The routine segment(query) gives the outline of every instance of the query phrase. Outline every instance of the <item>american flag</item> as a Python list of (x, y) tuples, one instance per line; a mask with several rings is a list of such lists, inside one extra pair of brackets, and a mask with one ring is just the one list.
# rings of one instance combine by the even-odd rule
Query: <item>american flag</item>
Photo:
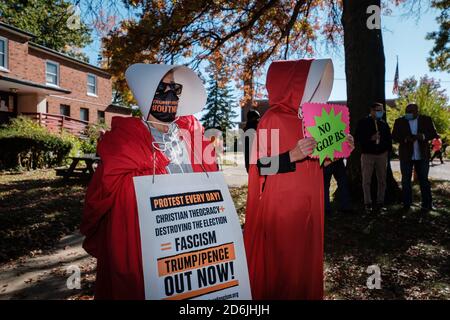
[(394, 94), (398, 94), (399, 92), (399, 70), (398, 59), (398, 55), (397, 57), (397, 63), (395, 75), (394, 79), (394, 83), (392, 93)]

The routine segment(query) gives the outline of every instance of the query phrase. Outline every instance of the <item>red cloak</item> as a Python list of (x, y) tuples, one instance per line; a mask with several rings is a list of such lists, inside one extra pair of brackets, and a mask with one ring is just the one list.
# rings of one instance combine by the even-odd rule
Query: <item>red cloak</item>
[[(101, 161), (90, 183), (86, 194), (84, 211), (80, 229), (82, 234), (86, 236), (83, 247), (86, 251), (97, 259), (97, 275), (95, 289), (95, 299), (145, 299), (140, 234), (136, 200), (133, 181), (134, 176), (152, 175), (155, 168), (155, 174), (167, 174), (166, 167), (169, 161), (162, 152), (152, 149), (152, 138), (149, 130), (139, 118), (114, 117), (112, 121), (111, 130), (104, 135), (97, 148)], [(193, 116), (182, 116), (177, 121), (179, 128), (187, 130), (190, 134), (191, 141), (195, 141), (194, 134), (203, 138), (203, 128), (197, 119)], [(194, 148), (188, 147), (191, 156), (193, 172), (203, 172), (202, 166), (194, 162)], [(209, 143), (201, 139), (202, 143), (195, 146), (197, 160)], [(208, 165), (201, 157), (205, 171), (216, 171), (218, 166), (214, 163)]]
[[(261, 119), (257, 129), (258, 145), (258, 154), (255, 147), (252, 151), (253, 160), (249, 172), (248, 192), (244, 238), (253, 299), (323, 299), (323, 249), (324, 215), (323, 175), (318, 160), (307, 159), (296, 163), (296, 171), (292, 172), (266, 176), (260, 176), (256, 164), (255, 157), (262, 151), (267, 151), (266, 156), (272, 156), (286, 152), (294, 148), (298, 140), (303, 138), (302, 120), (298, 118), (298, 108), (301, 102), (312, 60), (301, 60), (297, 61), (282, 61), (271, 63), (266, 80), (270, 107)], [(263, 129), (279, 129), (279, 151), (273, 152), (270, 143), (270, 134), (267, 143), (261, 143), (260, 138)]]

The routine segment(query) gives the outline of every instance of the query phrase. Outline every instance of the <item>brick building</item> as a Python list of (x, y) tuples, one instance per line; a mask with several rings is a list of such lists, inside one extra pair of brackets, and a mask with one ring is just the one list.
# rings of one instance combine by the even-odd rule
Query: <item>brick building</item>
[(110, 125), (112, 116), (128, 116), (132, 113), (130, 109), (111, 104), (112, 94), (112, 88), (111, 75), (104, 70), (95, 66), (37, 44), (32, 41), (33, 35), (17, 28), (0, 22), (0, 123), (4, 123), (10, 118), (22, 114), (32, 117), (44, 125), (54, 130), (65, 128), (73, 133), (78, 134), (84, 129), (87, 124), (103, 121)]

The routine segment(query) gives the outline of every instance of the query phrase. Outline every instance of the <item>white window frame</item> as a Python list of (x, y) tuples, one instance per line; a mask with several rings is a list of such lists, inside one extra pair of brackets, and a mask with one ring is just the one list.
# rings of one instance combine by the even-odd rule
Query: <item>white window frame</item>
[[(59, 87), (60, 81), (60, 67), (59, 63), (56, 62), (51, 60), (46, 60), (45, 69), (45, 79), (46, 85)], [(47, 74), (48, 72), (47, 67), (48, 63), (50, 63), (56, 65), (57, 73), (56, 72), (56, 77), (57, 83), (55, 84), (47, 82)]]
[(8, 39), (0, 36), (0, 40), (4, 41), (5, 45), (5, 50), (4, 54), (5, 60), (5, 66), (0, 66), (0, 70), (3, 71), (9, 72), (8, 65)]
[[(98, 83), (97, 76), (95, 74), (87, 73), (86, 79), (87, 81), (86, 90), (87, 88), (87, 95), (89, 96), (98, 97)], [(94, 86), (95, 92), (93, 93), (89, 92), (88, 89), (90, 85), (88, 80), (90, 76), (94, 77)]]

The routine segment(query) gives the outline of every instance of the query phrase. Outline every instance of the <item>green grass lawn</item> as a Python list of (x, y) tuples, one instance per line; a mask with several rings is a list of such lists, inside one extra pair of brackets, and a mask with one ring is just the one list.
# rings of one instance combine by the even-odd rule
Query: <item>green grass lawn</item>
[[(375, 215), (365, 215), (361, 213), (350, 215), (334, 215), (325, 217), (325, 282), (327, 299), (450, 299), (450, 182), (433, 180), (432, 185), (437, 211), (425, 214), (415, 207), (408, 213), (404, 213), (399, 205), (390, 207), (387, 213)], [(21, 256), (34, 255), (52, 248), (63, 235), (70, 234), (78, 228), (80, 222), (86, 182), (74, 179), (66, 183), (54, 174), (54, 170), (41, 170), (24, 173), (0, 175), (0, 263), (16, 259)], [(242, 225), (245, 221), (246, 187), (230, 189)], [(366, 286), (367, 277), (366, 268), (375, 264), (380, 267), (382, 281), (380, 290), (369, 290)], [(79, 292), (85, 298), (87, 292)], [(414, 186), (415, 194), (418, 186)]]

